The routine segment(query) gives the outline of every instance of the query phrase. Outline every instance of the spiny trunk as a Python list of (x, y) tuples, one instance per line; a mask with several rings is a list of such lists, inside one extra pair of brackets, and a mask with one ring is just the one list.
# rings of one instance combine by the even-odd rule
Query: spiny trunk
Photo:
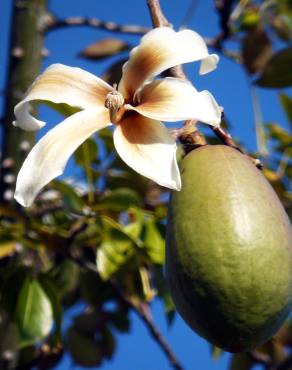
[(14, 0), (13, 5), (13, 11), (11, 25), (11, 37), (9, 49), (9, 58), (7, 66), (8, 70), (5, 91), (4, 113), (2, 121), (2, 165), (0, 171), (0, 203), (13, 203), (12, 195), (15, 185), (15, 178), (24, 159), (25, 153), (32, 145), (34, 141), (34, 134), (30, 132), (26, 132), (14, 127), (12, 123), (14, 116), (13, 110), (15, 105), (21, 100), (24, 94), (37, 75), (39, 74), (42, 60), (43, 38), (43, 29), (47, 5), (47, 0)]

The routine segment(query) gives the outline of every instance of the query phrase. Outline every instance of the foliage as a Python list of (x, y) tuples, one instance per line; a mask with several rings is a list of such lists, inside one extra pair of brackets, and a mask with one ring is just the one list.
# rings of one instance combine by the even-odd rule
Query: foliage
[[(115, 354), (117, 332), (128, 333), (130, 326), (129, 311), (136, 310), (145, 318), (150, 302), (156, 298), (162, 302), (167, 320), (171, 323), (175, 310), (163, 276), (165, 224), (168, 194), (165, 189), (136, 174), (117, 157), (112, 142), (112, 133), (106, 128), (96, 138), (87, 140), (75, 153), (75, 165), (84, 180), (80, 184), (63, 180), (53, 181), (41, 194), (30, 209), (16, 208), (14, 204), (0, 204), (0, 325), (3, 335), (0, 339), (0, 368), (12, 368), (19, 364), (28, 368), (36, 366), (40, 369), (52, 368), (60, 359), (64, 350), (69, 352), (76, 363), (85, 367), (98, 366)], [(243, 68), (255, 84), (263, 88), (283, 88), (292, 85), (291, 65), (292, 9), (290, 0), (234, 2), (233, 12), (228, 15), (229, 31), (221, 43), (230, 40), (240, 40), (236, 53), (230, 52), (214, 43), (214, 48), (242, 64)], [(292, 168), (291, 163), (292, 135), (277, 122), (266, 122), (263, 128), (270, 153), (263, 159), (265, 166), (263, 171), (292, 217)], [(292, 327), (287, 323), (271, 341), (251, 354), (234, 355), (230, 364), (232, 370), (251, 369), (257, 362), (267, 367), (273, 364), (277, 366), (288, 357), (286, 349), (292, 346)], [(120, 39), (99, 40), (82, 51), (80, 56), (98, 61), (116, 55), (113, 65), (111, 58), (105, 76), (108, 81), (118, 81), (128, 44)], [(292, 128), (292, 100), (286, 91), (279, 91), (279, 98)], [(84, 310), (76, 316), (68, 329), (63, 326), (63, 319), (69, 309), (79, 304), (84, 305)], [(68, 107), (60, 105), (58, 110), (66, 116)], [(207, 137), (213, 143), (214, 137)]]

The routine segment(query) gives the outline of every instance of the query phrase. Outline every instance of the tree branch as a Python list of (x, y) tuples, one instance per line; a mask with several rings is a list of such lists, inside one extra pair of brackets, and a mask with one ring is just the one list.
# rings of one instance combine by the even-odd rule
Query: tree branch
[(136, 25), (123, 25), (113, 22), (109, 22), (105, 21), (95, 18), (91, 18), (78, 16), (74, 17), (70, 17), (63, 19), (59, 19), (51, 15), (47, 15), (46, 25), (44, 29), (45, 32), (49, 32), (55, 30), (69, 27), (84, 26), (88, 26), (93, 28), (100, 29), (112, 32), (119, 33), (124, 33), (136, 35), (142, 35), (151, 30), (147, 27)]
[[(183, 368), (177, 359), (175, 355), (165, 339), (156, 326), (152, 319), (148, 305), (142, 302), (135, 303), (128, 297), (122, 292), (118, 285), (114, 281), (110, 281), (113, 288), (116, 294), (121, 301), (127, 306), (135, 312), (143, 322), (147, 328), (150, 334), (155, 341), (160, 347), (168, 359), (172, 366), (176, 370), (183, 370)], [(97, 273), (96, 265), (89, 261), (87, 261), (80, 257), (75, 255), (68, 248), (67, 255), (68, 257), (79, 265), (79, 266), (94, 272)]]
[(112, 282), (113, 287), (120, 298), (126, 305), (134, 311), (143, 322), (147, 328), (150, 334), (154, 340), (160, 347), (165, 354), (174, 369), (179, 370), (183, 370), (182, 366), (177, 359), (175, 355), (167, 342), (155, 324), (152, 318), (148, 304), (144, 303), (145, 302), (134, 303), (131, 299), (127, 297), (121, 292), (116, 284)]

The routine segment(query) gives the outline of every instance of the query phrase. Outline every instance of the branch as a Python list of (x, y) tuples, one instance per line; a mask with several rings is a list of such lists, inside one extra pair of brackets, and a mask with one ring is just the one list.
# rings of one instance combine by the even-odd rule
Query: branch
[(117, 294), (124, 303), (131, 309), (136, 312), (138, 316), (143, 322), (147, 328), (150, 334), (154, 340), (160, 347), (165, 354), (174, 369), (179, 370), (183, 370), (182, 366), (177, 359), (175, 355), (165, 339), (156, 326), (151, 316), (150, 310), (148, 305), (144, 303), (139, 302), (138, 304), (133, 302), (130, 298), (126, 297), (119, 289), (116, 284), (112, 282), (112, 284)]
[(88, 26), (93, 28), (105, 30), (111, 32), (115, 32), (131, 34), (136, 35), (142, 35), (148, 32), (150, 29), (147, 27), (136, 25), (123, 25), (113, 22), (109, 22), (94, 18), (82, 17), (78, 16), (74, 17), (70, 17), (63, 19), (59, 19), (53, 16), (54, 15), (49, 15), (47, 19), (46, 24), (44, 31), (47, 32), (63, 28), (81, 26)]
[[(183, 370), (183, 368), (180, 364), (172, 350), (165, 339), (160, 332), (153, 321), (150, 313), (148, 305), (140, 302), (135, 303), (122, 292), (118, 286), (114, 281), (110, 281), (113, 288), (118, 297), (122, 302), (136, 313), (144, 323), (150, 333), (152, 337), (155, 341), (160, 347), (165, 354), (172, 366), (176, 370)], [(96, 265), (91, 262), (80, 257), (74, 254), (68, 248), (67, 256), (81, 267), (97, 273)]]

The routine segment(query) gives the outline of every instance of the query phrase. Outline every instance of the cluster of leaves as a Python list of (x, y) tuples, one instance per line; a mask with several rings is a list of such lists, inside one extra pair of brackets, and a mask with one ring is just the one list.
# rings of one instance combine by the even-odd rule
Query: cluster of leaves
[[(88, 181), (81, 183), (82, 190), (78, 190), (78, 185), (56, 180), (42, 193), (30, 209), (13, 209), (6, 206), (1, 207), (2, 219), (0, 225), (1, 285), (1, 326), (6, 335), (1, 338), (1, 363), (9, 361), (9, 367), (34, 361), (36, 356), (40, 357), (37, 366), (43, 369), (51, 366), (62, 357), (64, 343), (75, 361), (82, 366), (98, 366), (105, 358), (111, 358), (115, 349), (115, 331), (128, 332), (129, 324), (128, 311), (149, 303), (157, 296), (162, 300), (169, 323), (173, 316), (173, 305), (166, 287), (162, 271), (164, 260), (164, 241), (167, 193), (155, 184), (135, 174), (116, 156), (112, 141), (112, 132), (104, 129), (97, 140), (89, 139), (75, 152), (75, 163), (81, 170)], [(69, 328), (64, 328), (62, 318), (70, 308), (83, 302), (84, 309), (73, 321)]]
[[(0, 327), (2, 335), (0, 339), (0, 368), (8, 369), (17, 367), (47, 369), (59, 362), (64, 352), (68, 351), (75, 362), (84, 367), (98, 366), (114, 355), (116, 332), (128, 332), (130, 327), (129, 312), (134, 309), (141, 315), (149, 310), (149, 303), (157, 297), (164, 306), (167, 321), (171, 323), (175, 311), (163, 274), (165, 239), (165, 223), (168, 195), (166, 190), (133, 172), (117, 156), (113, 146), (111, 130), (107, 129), (100, 132), (98, 136), (88, 140), (75, 152), (75, 167), (81, 175), (81, 182), (54, 181), (42, 193), (30, 209), (23, 209), (2, 205), (0, 209)], [(269, 1), (238, 1), (228, 19), (229, 35), (226, 40), (240, 40), (235, 60), (243, 64), (245, 70), (255, 84), (263, 88), (281, 89), (292, 85), (291, 65), (292, 9), (290, 0)], [(274, 187), (291, 217), (292, 213), (292, 170), (291, 161), (292, 135), (277, 123), (268, 122), (262, 127), (270, 153), (264, 158), (265, 164), (264, 174)], [(292, 330), (289, 322), (274, 339), (252, 354), (233, 355), (229, 369), (236, 370), (248, 370), (259, 363), (267, 367), (284, 362), (288, 355), (286, 349), (292, 346)], [(121, 70), (129, 45), (120, 39), (112, 38), (99, 40), (81, 52), (79, 56), (97, 61), (115, 56), (115, 62), (108, 68), (103, 77), (112, 84), (120, 80)], [(278, 95), (292, 128), (292, 99), (283, 91)], [(70, 114), (70, 108), (60, 104), (57, 109), (65, 115)], [(63, 319), (73, 311), (74, 317), (69, 324)], [(218, 350), (214, 349), (214, 355), (218, 354)]]

